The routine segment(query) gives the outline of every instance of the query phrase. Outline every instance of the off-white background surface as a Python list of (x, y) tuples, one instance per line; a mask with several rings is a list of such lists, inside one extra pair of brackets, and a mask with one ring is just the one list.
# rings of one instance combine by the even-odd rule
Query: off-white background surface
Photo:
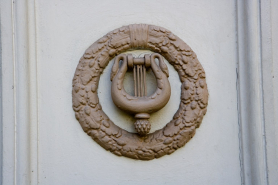
[[(97, 1), (83, 0), (79, 1), (38, 1), (37, 6), (38, 61), (39, 133), (38, 159), (39, 163), (39, 180), (41, 184), (227, 184), (240, 184), (240, 169), (238, 131), (236, 78), (236, 32), (235, 5), (234, 1), (178, 1), (174, 3), (170, 1), (127, 1), (123, 3), (116, 1)], [(184, 40), (196, 53), (206, 72), (209, 91), (209, 101), (208, 110), (201, 126), (191, 141), (171, 155), (151, 161), (138, 161), (122, 157), (118, 157), (106, 151), (84, 133), (74, 115), (71, 102), (72, 78), (80, 57), (91, 44), (108, 32), (121, 26), (135, 23), (141, 23), (152, 24), (165, 27)], [(111, 83), (109, 79), (111, 63), (104, 72), (99, 89), (100, 101), (106, 113), (117, 124), (128, 130), (133, 129), (122, 122), (131, 118), (118, 113), (111, 101), (110, 90)], [(152, 119), (153, 128), (163, 127), (171, 119), (178, 106), (180, 95), (180, 83), (176, 72), (170, 67), (172, 90), (171, 102)]]
[[(41, 184), (45, 185), (80, 184), (211, 184), (245, 184), (249, 185), (278, 184), (278, 168), (277, 83), (277, 52), (278, 6), (277, 0), (256, 0), (252, 1), (230, 0), (199, 0), (147, 1), (123, 0), (119, 1), (105, 0), (100, 1), (84, 0), (50, 0), (46, 1), (38, 0), (19, 1), (3, 0), (0, 5), (1, 21), (1, 47), (0, 110), (1, 114), (0, 125), (0, 184), (6, 185), (15, 184)], [(108, 32), (121, 26), (135, 23), (154, 24), (168, 29), (185, 41), (196, 53), (200, 62), (206, 71), (209, 94), (209, 105), (201, 126), (197, 130), (196, 134), (186, 145), (170, 155), (150, 161), (138, 161), (118, 156), (106, 151), (84, 133), (74, 115), (71, 101), (72, 79), (79, 59), (90, 45)], [(109, 75), (112, 63), (110, 63), (103, 73), (98, 91), (103, 109), (115, 123), (126, 130), (133, 131), (133, 118), (115, 108), (111, 100)], [(180, 82), (176, 73), (169, 64), (172, 95), (170, 101), (162, 110), (152, 115), (152, 131), (163, 127), (172, 117), (178, 107), (180, 95)], [(130, 74), (127, 74), (124, 88), (129, 90)], [(155, 84), (150, 75), (149, 90), (153, 89)], [(149, 51), (134, 51), (135, 56)]]

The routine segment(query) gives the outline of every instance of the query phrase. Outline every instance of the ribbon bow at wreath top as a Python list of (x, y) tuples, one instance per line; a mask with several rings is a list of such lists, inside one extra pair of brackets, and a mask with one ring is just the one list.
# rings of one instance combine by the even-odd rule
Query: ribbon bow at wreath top
[[(135, 159), (149, 160), (173, 153), (174, 151), (183, 146), (194, 136), (196, 130), (200, 125), (204, 115), (206, 114), (208, 101), (208, 93), (204, 70), (198, 60), (196, 55), (188, 45), (168, 30), (157, 26), (142, 24), (132, 24), (134, 25), (125, 26), (108, 33), (89, 47), (81, 58), (77, 67), (73, 80), (73, 89), (72, 93), (73, 107), (77, 119), (85, 132), (104, 148), (119, 156), (124, 156)], [(111, 87), (111, 94), (113, 101), (117, 107), (134, 115), (136, 119), (135, 126), (137, 133), (131, 133), (115, 125), (103, 111), (100, 104), (97, 92), (100, 76), (104, 69), (115, 56), (114, 63), (111, 73), (112, 86)], [(148, 134), (150, 130), (150, 123), (147, 121), (151, 113), (157, 111), (166, 105), (171, 95), (170, 86), (168, 79), (169, 73), (166, 65), (163, 60), (163, 56), (171, 64), (178, 73), (182, 83), (181, 90), (181, 99), (178, 111), (173, 115), (173, 119), (163, 128), (152, 133)], [(152, 71), (157, 80), (157, 89), (151, 96), (147, 96), (146, 83), (146, 71), (149, 67)], [(125, 74), (128, 69), (132, 69), (134, 77), (134, 95), (130, 95), (123, 89), (123, 81)], [(150, 55), (148, 54), (141, 58), (135, 58), (131, 55), (120, 54), (130, 49), (146, 49), (156, 52)], [(157, 66), (155, 59), (159, 61)]]

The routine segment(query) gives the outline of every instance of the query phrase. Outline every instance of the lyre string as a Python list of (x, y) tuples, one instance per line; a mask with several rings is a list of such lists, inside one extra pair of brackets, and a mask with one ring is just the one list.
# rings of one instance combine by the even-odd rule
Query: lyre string
[(134, 93), (135, 97), (140, 97), (147, 96), (146, 79), (146, 67), (143, 65), (134, 65), (133, 69), (134, 87)]
[(146, 83), (146, 68), (147, 67), (143, 66), (143, 70), (144, 74), (143, 73), (144, 79), (143, 77), (144, 81), (144, 95), (147, 96), (147, 92)]

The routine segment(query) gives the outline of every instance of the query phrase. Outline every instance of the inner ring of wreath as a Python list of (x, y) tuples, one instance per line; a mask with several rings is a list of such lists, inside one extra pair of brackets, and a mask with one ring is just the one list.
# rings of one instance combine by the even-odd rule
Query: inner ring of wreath
[[(128, 25), (115, 30), (109, 33), (97, 41), (89, 47), (81, 58), (76, 70), (73, 80), (73, 107), (77, 119), (85, 132), (104, 148), (119, 156), (124, 156), (135, 159), (148, 160), (160, 157), (173, 152), (184, 145), (194, 136), (196, 128), (198, 128), (205, 114), (208, 101), (208, 93), (205, 78), (205, 73), (195, 54), (190, 47), (179, 38), (166, 29), (151, 25)], [(137, 50), (140, 49), (149, 50), (161, 54), (175, 69), (178, 73), (182, 84), (181, 89), (181, 99), (179, 108), (173, 118), (166, 126), (161, 129), (142, 137), (135, 133), (131, 133), (119, 127), (112, 122), (102, 109), (98, 98), (97, 91), (100, 75), (111, 59), (117, 55), (128, 50)]]

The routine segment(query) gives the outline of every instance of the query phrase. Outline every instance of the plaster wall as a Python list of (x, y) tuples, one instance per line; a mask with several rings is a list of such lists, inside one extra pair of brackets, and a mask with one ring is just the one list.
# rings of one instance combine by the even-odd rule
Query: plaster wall
[[(171, 1), (161, 0), (95, 1), (89, 0), (7, 1), (2, 0), (0, 5), (1, 21), (1, 69), (1, 94), (0, 155), (1, 159), (0, 184), (54, 184), (195, 184), (253, 184), (274, 184), (278, 181), (277, 148), (278, 144), (277, 109), (277, 41), (277, 2), (273, 0), (256, 0), (252, 1), (230, 0), (221, 1), (215, 0), (179, 0)], [(72, 79), (80, 57), (91, 44), (110, 31), (125, 25), (138, 23), (152, 24), (168, 29), (188, 44), (196, 54), (205, 71), (209, 94), (208, 111), (195, 135), (186, 145), (170, 155), (150, 161), (140, 161), (117, 156), (105, 150), (84, 133), (75, 117), (72, 108)], [(110, 73), (112, 65), (112, 60), (101, 76), (98, 92), (101, 104), (105, 112), (115, 124), (133, 133), (133, 118), (116, 108), (110, 96)], [(176, 72), (166, 61), (169, 69), (172, 95), (168, 104), (161, 110), (151, 116), (152, 132), (165, 126), (178, 108), (180, 100), (180, 81)], [(130, 73), (125, 78), (125, 88), (131, 92), (130, 81)], [(156, 84), (150, 75), (148, 90), (153, 90)], [(151, 51), (135, 50), (130, 52), (135, 55), (145, 54)]]
[[(241, 179), (240, 174), (237, 106), (236, 75), (236, 36), (235, 1), (215, 2), (201, 1), (144, 1), (140, 2), (136, 1), (97, 1), (80, 0), (82, 1), (37, 1), (37, 24), (38, 86), (39, 144), (38, 148), (39, 180), (41, 184), (183, 184), (224, 184), (228, 181), (232, 184), (240, 184)], [(133, 23), (146, 23), (165, 27), (184, 40), (196, 53), (206, 72), (209, 92), (209, 100), (208, 111), (201, 126), (192, 140), (183, 147), (171, 155), (153, 161), (138, 161), (122, 157), (118, 157), (106, 151), (84, 133), (74, 115), (72, 108), (71, 96), (72, 84), (71, 80), (78, 62), (87, 47), (108, 32), (116, 28)], [(123, 128), (132, 131), (132, 118), (118, 110), (112, 102), (110, 94), (110, 65), (104, 70), (98, 92), (103, 109), (114, 122)], [(152, 131), (162, 127), (170, 120), (177, 109), (180, 99), (180, 82), (175, 70), (170, 65), (170, 82), (172, 86), (172, 95), (170, 101), (164, 109), (154, 114), (151, 120), (153, 127)]]

